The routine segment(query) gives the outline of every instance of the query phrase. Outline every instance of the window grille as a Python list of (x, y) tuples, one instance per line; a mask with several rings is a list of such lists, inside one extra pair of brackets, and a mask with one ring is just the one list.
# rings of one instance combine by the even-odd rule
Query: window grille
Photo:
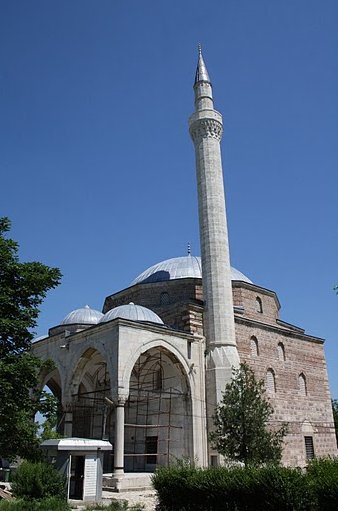
[(313, 441), (313, 437), (311, 436), (305, 436), (304, 439), (305, 443), (305, 447), (306, 459), (312, 459), (315, 457)]
[(163, 305), (168, 305), (170, 302), (170, 298), (168, 293), (166, 292), (162, 292), (160, 296), (160, 304)]

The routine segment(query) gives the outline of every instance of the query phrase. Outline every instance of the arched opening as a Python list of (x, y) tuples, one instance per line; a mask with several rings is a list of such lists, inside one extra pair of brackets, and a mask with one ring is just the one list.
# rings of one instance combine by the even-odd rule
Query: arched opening
[(261, 313), (263, 313), (263, 308), (262, 301), (260, 297), (256, 297), (256, 312)]
[(274, 369), (269, 368), (267, 371), (266, 376), (266, 386), (267, 392), (271, 394), (275, 394), (276, 390), (275, 374), (273, 370)]
[(279, 342), (277, 348), (278, 359), (281, 361), (285, 361), (285, 351), (284, 344), (281, 342)]
[(256, 337), (254, 336), (252, 336), (250, 340), (251, 355), (254, 357), (257, 357), (259, 354), (258, 341)]
[(174, 355), (168, 350), (162, 347), (156, 347), (147, 351), (140, 356), (134, 366), (130, 379), (129, 398), (126, 404), (125, 411), (125, 472), (150, 472), (155, 470), (156, 466), (165, 466), (185, 457), (191, 456), (191, 441), (192, 437), (190, 388), (183, 367)]
[(110, 413), (106, 398), (110, 399), (111, 395), (110, 380), (106, 362), (101, 354), (93, 348), (89, 348), (80, 358), (73, 375), (72, 388), (73, 433), (73, 436), (87, 438), (92, 438), (101, 439), (110, 437), (109, 424)]
[(298, 378), (298, 382), (300, 394), (303, 396), (306, 396), (307, 394), (307, 389), (306, 378), (304, 374), (305, 373), (301, 373)]
[(42, 392), (40, 400), (41, 406), (41, 412), (37, 414), (36, 421), (40, 423), (40, 432), (43, 439), (53, 438), (55, 433), (60, 435), (64, 435), (64, 414), (62, 408), (62, 387), (60, 374), (57, 368), (55, 368), (50, 371), (43, 369), (40, 375), (41, 389)]

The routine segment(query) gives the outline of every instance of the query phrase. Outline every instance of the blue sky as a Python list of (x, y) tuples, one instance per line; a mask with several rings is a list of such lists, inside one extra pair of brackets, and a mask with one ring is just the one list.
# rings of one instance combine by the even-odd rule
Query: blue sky
[(1, 105), (0, 132), (1, 214), (11, 217), (13, 225), (12, 237), (20, 242), (22, 260), (38, 260), (61, 269), (64, 275), (61, 287), (50, 293), (42, 309), (37, 335), (43, 335), (70, 311), (86, 304), (101, 310), (105, 296), (127, 286), (136, 275), (160, 260), (185, 254), (188, 240), (194, 254), (199, 254), (194, 153), (186, 124), (193, 109), (192, 86), (197, 57), (197, 42), (201, 42), (214, 87), (215, 105), (223, 115), (225, 131), (222, 144), (232, 264), (260, 285), (276, 291), (282, 304), (281, 318), (305, 328), (308, 333), (326, 338), (326, 350), (332, 393), (338, 399), (337, 359), (338, 355), (338, 298), (332, 288), (338, 282), (337, 259), (338, 75), (338, 3), (334, 0), (218, 0), (200, 1), (122, 0), (2, 0), (0, 7), (0, 83)]

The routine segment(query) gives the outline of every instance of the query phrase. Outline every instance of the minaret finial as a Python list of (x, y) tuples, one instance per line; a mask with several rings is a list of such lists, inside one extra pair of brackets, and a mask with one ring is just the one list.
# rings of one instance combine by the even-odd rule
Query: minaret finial
[(191, 246), (190, 242), (188, 242), (187, 247), (187, 254), (188, 256), (191, 255)]
[(195, 81), (194, 83), (195, 85), (200, 82), (206, 82), (211, 83), (210, 80), (206, 66), (203, 59), (201, 43), (199, 43), (198, 46), (198, 62), (195, 77)]

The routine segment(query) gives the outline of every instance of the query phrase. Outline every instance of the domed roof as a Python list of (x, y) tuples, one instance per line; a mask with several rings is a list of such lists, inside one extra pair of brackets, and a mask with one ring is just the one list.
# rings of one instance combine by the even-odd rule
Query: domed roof
[(118, 306), (114, 308), (109, 311), (101, 318), (100, 323), (109, 321), (118, 318), (127, 319), (135, 321), (145, 321), (154, 323), (163, 324), (163, 322), (159, 316), (155, 312), (145, 307), (139, 305), (135, 305), (132, 301), (128, 305), (124, 305)]
[(85, 307), (77, 309), (69, 313), (63, 320), (61, 324), (63, 325), (68, 324), (88, 324), (93, 325), (98, 323), (103, 316), (103, 314), (97, 310), (91, 309), (87, 304)]
[[(191, 277), (194, 278), (202, 278), (201, 257), (188, 255), (187, 256), (172, 258), (158, 263), (147, 269), (132, 281), (131, 286), (140, 283), (151, 283)], [(232, 280), (237, 280), (252, 283), (252, 281), (237, 269), (231, 267), (231, 276)]]

